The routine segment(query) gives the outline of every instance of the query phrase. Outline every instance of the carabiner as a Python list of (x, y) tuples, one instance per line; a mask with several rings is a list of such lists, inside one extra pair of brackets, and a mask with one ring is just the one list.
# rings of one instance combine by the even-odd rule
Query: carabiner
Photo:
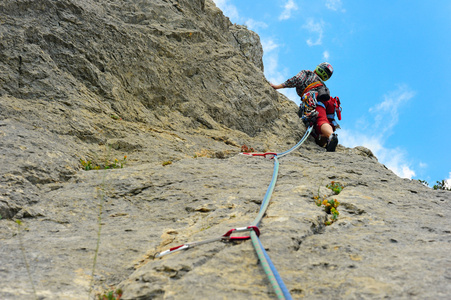
[(267, 152), (265, 153), (242, 153), (240, 154), (251, 156), (262, 156), (266, 158), (268, 157), (266, 156), (271, 156), (267, 158), (271, 159), (275, 157), (273, 156), (277, 156), (277, 153), (273, 152)]
[(225, 234), (223, 236), (224, 239), (231, 240), (246, 240), (252, 238), (249, 236), (238, 236), (236, 237), (230, 235), (234, 232), (240, 232), (253, 230), (256, 234), (258, 236), (260, 236), (260, 232), (258, 227), (256, 226), (250, 226), (246, 227), (242, 227), (240, 228), (231, 229)]

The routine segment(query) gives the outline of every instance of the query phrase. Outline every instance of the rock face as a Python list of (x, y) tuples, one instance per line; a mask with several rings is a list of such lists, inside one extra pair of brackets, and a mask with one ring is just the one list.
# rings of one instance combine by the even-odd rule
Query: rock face
[[(262, 49), (256, 34), (230, 22), (210, 0), (95, 1), (91, 0), (35, 1), (18, 0), (0, 2), (0, 156), (3, 163), (0, 172), (0, 299), (85, 299), (118, 287), (124, 291), (122, 299), (272, 299), (275, 294), (260, 264), (250, 241), (232, 243), (214, 242), (155, 259), (154, 254), (178, 245), (220, 236), (232, 228), (247, 226), (256, 216), (273, 173), (273, 160), (238, 156), (243, 143), (260, 151), (283, 151), (294, 145), (306, 131), (296, 115), (296, 105), (270, 87), (263, 75)], [(451, 193), (446, 191), (433, 191), (417, 182), (399, 178), (379, 163), (368, 149), (338, 147), (337, 153), (326, 153), (309, 138), (298, 151), (280, 159), (279, 177), (267, 211), (260, 226), (262, 242), (293, 298), (344, 298), (355, 299), (394, 298), (439, 299), (451, 295), (450, 223)], [(315, 204), (315, 198), (340, 201), (338, 220), (329, 226), (324, 223), (331, 216)], [(345, 186), (337, 196), (325, 186), (333, 180)], [(85, 171), (80, 160), (93, 166), (113, 167), (107, 170)], [(125, 168), (113, 168), (125, 162)]]

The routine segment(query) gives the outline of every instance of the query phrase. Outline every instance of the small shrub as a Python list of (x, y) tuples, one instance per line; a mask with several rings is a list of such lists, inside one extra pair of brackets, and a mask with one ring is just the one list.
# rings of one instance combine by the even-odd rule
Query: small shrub
[(326, 187), (330, 189), (337, 195), (343, 190), (344, 186), (341, 184), (337, 182), (332, 181), (331, 183), (326, 186)]
[(250, 147), (250, 148), (246, 145), (245, 144), (241, 146), (241, 152), (250, 153), (255, 152), (254, 148)]
[(326, 225), (330, 225), (338, 219), (338, 217), (339, 213), (337, 209), (339, 205), (339, 202), (335, 199), (332, 199), (328, 200), (324, 200), (322, 203), (326, 212), (326, 213), (331, 215), (331, 218), (327, 221), (325, 223)]
[(419, 182), (428, 187), (429, 187), (429, 183), (425, 180), (418, 179)]
[(97, 163), (90, 160), (86, 160), (80, 159), (80, 162), (84, 170), (88, 171), (91, 170), (112, 169), (123, 168), (127, 162), (127, 156), (123, 156), (125, 157), (121, 160), (115, 159), (111, 163), (108, 159), (103, 163)]
[(109, 116), (114, 120), (121, 120), (123, 119), (118, 116), (113, 114), (112, 114)]
[[(339, 202), (335, 199), (327, 199), (327, 196), (320, 197), (319, 192), (320, 189), (318, 187), (318, 194), (312, 198), (315, 200), (315, 204), (320, 207), (321, 206), (325, 207), (324, 208), (325, 212), (331, 216), (326, 222), (325, 220), (325, 225), (330, 225), (336, 221), (338, 220), (339, 213), (338, 210)], [(334, 191), (335, 194), (339, 194), (342, 190), (345, 187), (339, 183), (333, 181), (329, 184), (325, 186)]]
[[(451, 191), (451, 186), (449, 186), (445, 180), (440, 180), (442, 181), (436, 181), (436, 184), (431, 187), (435, 190), (444, 190)], [(428, 187), (430, 187), (428, 182), (424, 180), (418, 179), (418, 183), (419, 182)]]
[(109, 291), (105, 293), (102, 295), (98, 295), (98, 300), (120, 300), (121, 296), (122, 298), (122, 293), (123, 293), (121, 289), (118, 289), (114, 291)]
[(162, 166), (166, 166), (172, 164), (172, 161), (164, 161), (162, 164)]
[(436, 181), (437, 184), (433, 186), (433, 189), (436, 190), (444, 190), (451, 191), (451, 188), (447, 186), (446, 182), (444, 181), (446, 180), (441, 180), (443, 181)]

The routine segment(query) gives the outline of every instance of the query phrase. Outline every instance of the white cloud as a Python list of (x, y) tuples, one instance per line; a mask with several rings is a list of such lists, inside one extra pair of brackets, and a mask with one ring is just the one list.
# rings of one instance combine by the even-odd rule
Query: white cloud
[(382, 130), (384, 134), (388, 132), (398, 123), (399, 115), (399, 108), (416, 95), (414, 91), (409, 90), (407, 86), (403, 85), (400, 85), (397, 90), (389, 92), (388, 94), (384, 95), (384, 101), (369, 109), (369, 111), (375, 115), (375, 122), (374, 126)]
[[(265, 76), (268, 80), (270, 82), (275, 84), (279, 84), (285, 81), (287, 76), (284, 73), (284, 69), (281, 70), (279, 66), (279, 61), (278, 52), (276, 51), (272, 51), (264, 55), (263, 60), (265, 68), (264, 69)], [(278, 90), (281, 92), (284, 90)]]
[(331, 10), (336, 11), (340, 10), (342, 13), (346, 12), (346, 10), (342, 8), (342, 4), (341, 0), (326, 0), (326, 7)]
[(262, 39), (262, 45), (264, 53), (263, 60), (265, 66), (264, 70), (266, 78), (271, 82), (277, 84), (282, 82), (284, 77), (281, 73), (279, 68), (278, 53), (277, 48), (278, 50), (279, 46), (274, 40), (270, 39)]
[(264, 53), (271, 52), (271, 51), (276, 49), (280, 46), (272, 39), (269, 39), (265, 38), (264, 40), (263, 38), (261, 42)]
[(379, 155), (380, 159), (386, 166), (388, 168), (394, 172), (394, 173), (403, 178), (407, 178), (411, 179), (416, 174), (414, 170), (411, 169), (410, 165), (407, 161), (407, 153), (399, 148), (390, 149), (383, 147), (375, 156)]
[[(264, 51), (263, 62), (265, 67), (264, 70), (265, 76), (269, 82), (276, 84), (280, 84), (290, 77), (289, 73), (288, 68), (281, 68), (279, 65), (279, 55), (278, 50), (281, 46), (272, 39), (266, 38), (262, 38), (262, 46)], [(299, 97), (294, 89), (279, 89), (278, 91), (294, 102), (299, 104)]]
[(419, 165), (419, 167), (423, 169), (428, 167), (428, 164), (426, 163), (420, 162)]
[(234, 23), (239, 23), (240, 17), (237, 8), (232, 3), (231, 5), (228, 1), (230, 0), (213, 0), (213, 1), (219, 9), (221, 9), (225, 16), (229, 17), (230, 20)]
[(286, 20), (290, 18), (293, 11), (297, 10), (298, 8), (297, 4), (292, 0), (288, 0), (286, 4), (284, 6), (284, 10), (279, 17), (279, 20)]
[(304, 28), (308, 30), (309, 32), (318, 34), (317, 35), (317, 39), (314, 41), (310, 38), (306, 41), (309, 47), (310, 46), (321, 45), (324, 31), (324, 22), (321, 20), (320, 22), (316, 22), (312, 19), (309, 19), (306, 24), (301, 27)]
[(271, 82), (276, 84), (280, 83), (281, 80), (283, 80), (281, 75), (280, 74), (279, 69), (278, 56), (277, 52), (272, 52), (274, 53), (269, 53), (264, 55), (263, 59), (265, 68), (264, 69), (265, 75), (267, 79)]
[(256, 21), (252, 19), (247, 19), (249, 20), (245, 21), (245, 25), (251, 30), (255, 31), (260, 28), (266, 28), (269, 26), (265, 23), (260, 21)]
[[(392, 169), (395, 173), (396, 174), (402, 178), (406, 178), (411, 179), (416, 175), (415, 171), (411, 170), (407, 165), (403, 165), (401, 171), (397, 171), (396, 169)], [(391, 169), (390, 166), (389, 168)]]
[(449, 172), (448, 179), (445, 180), (445, 187), (450, 188), (451, 188), (451, 172)]
[(329, 51), (324, 51), (323, 53), (323, 57), (324, 61), (328, 61), (330, 57), (330, 55)]
[[(349, 130), (341, 129), (338, 133), (340, 137), (340, 143), (348, 147), (363, 146), (369, 149), (373, 152), (380, 162), (384, 164), (398, 176), (411, 179), (415, 174), (408, 159), (408, 153), (399, 147), (395, 148), (389, 148), (384, 145), (385, 140), (388, 136), (387, 132), (392, 130), (397, 123), (399, 114), (398, 110), (400, 106), (414, 97), (415, 92), (410, 90), (407, 86), (399, 86), (397, 90), (389, 92), (384, 96), (384, 100), (368, 110), (373, 116), (374, 120), (369, 117), (359, 119), (356, 126), (360, 130)], [(371, 123), (373, 126), (366, 126)], [(424, 164), (419, 166), (424, 168)]]
[(289, 99), (294, 102), (298, 105), (300, 104), (300, 98), (296, 92), (296, 90), (291, 88), (287, 88), (289, 89), (279, 89), (278, 91), (284, 95)]
[(340, 142), (343, 146), (350, 147), (362, 146), (370, 149), (377, 158), (379, 162), (383, 163), (386, 167), (393, 171), (397, 175), (403, 178), (407, 178), (411, 179), (415, 175), (415, 171), (411, 167), (407, 159), (407, 153), (399, 148), (391, 149), (384, 146), (384, 140), (382, 136), (367, 135), (363, 133), (352, 130), (340, 129), (338, 133)]

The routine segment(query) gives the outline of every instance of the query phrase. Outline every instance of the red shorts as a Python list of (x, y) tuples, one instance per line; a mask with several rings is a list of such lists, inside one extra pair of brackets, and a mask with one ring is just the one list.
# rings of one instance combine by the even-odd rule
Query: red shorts
[(323, 107), (319, 105), (317, 105), (316, 109), (318, 113), (317, 121), (316, 123), (315, 130), (318, 136), (321, 134), (321, 126), (326, 123), (332, 126), (332, 127), (335, 132), (335, 126), (331, 123), (327, 117), (327, 114), (332, 114), (335, 112), (335, 108), (333, 102), (329, 100), (330, 101), (322, 102), (325, 106), (326, 108)]

